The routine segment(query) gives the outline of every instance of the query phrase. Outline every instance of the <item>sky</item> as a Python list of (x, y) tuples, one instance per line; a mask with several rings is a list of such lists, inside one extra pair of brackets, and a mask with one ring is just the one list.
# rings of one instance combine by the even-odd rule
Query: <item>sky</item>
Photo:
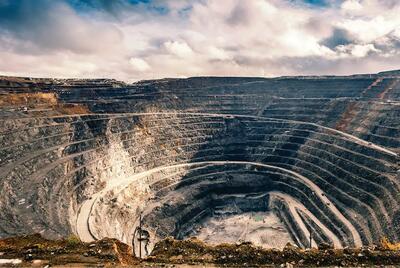
[(71, 78), (92, 78), (96, 77), (113, 78), (126, 81), (171, 77), (210, 76), (256, 76), (267, 77), (287, 75), (308, 75), (370, 73), (400, 68), (400, 0), (158, 0), (0, 0), (0, 75)]

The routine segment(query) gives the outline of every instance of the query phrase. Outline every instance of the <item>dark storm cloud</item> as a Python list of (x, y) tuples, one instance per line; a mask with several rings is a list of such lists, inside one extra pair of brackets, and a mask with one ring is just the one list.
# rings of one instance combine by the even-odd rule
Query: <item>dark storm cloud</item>
[(397, 31), (393, 31), (389, 33), (385, 36), (375, 42), (374, 43), (375, 47), (380, 50), (383, 51), (399, 51), (400, 49), (400, 30)]
[(0, 29), (4, 30), (15, 31), (29, 31), (29, 26), (34, 26), (44, 19), (45, 14), (49, 9), (51, 5), (58, 1), (42, 0), (37, 0), (33, 1), (27, 0), (0, 0)]
[(325, 46), (331, 49), (333, 49), (338, 46), (341, 45), (347, 45), (352, 43), (353, 41), (350, 35), (345, 29), (336, 28), (335, 27), (331, 36), (321, 41), (320, 44)]
[(227, 19), (226, 22), (231, 25), (238, 25), (242, 24), (243, 25), (247, 24), (250, 20), (249, 16), (251, 16), (251, 13), (248, 8), (244, 2), (239, 2), (239, 4), (235, 6), (230, 15)]
[[(9, 43), (8, 47), (23, 53), (29, 52), (36, 53), (47, 53), (53, 50), (68, 50), (80, 53), (89, 53), (100, 50), (104, 45), (121, 39), (119, 32), (111, 25), (96, 25), (90, 21), (79, 16), (66, 2), (59, 0), (8, 0), (10, 1), (0, 0), (0, 39), (5, 43)], [(102, 39), (100, 43), (98, 39)]]

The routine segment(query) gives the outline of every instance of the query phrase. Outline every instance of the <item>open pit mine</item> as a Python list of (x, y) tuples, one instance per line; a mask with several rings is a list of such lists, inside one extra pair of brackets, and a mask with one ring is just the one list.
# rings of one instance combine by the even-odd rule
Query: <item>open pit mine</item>
[(40, 233), (43, 237), (54, 239), (74, 235), (87, 242), (109, 237), (134, 245), (135, 253), (149, 254), (156, 243), (169, 236), (180, 239), (194, 236), (209, 243), (250, 241), (259, 246), (281, 248), (288, 242), (303, 248), (327, 243), (339, 248), (376, 244), (384, 237), (395, 242), (400, 241), (400, 71), (393, 71), (369, 75), (260, 78), (199, 77), (184, 79), (167, 79), (142, 81), (130, 84), (110, 79), (51, 79), (0, 77), (0, 238), (26, 234)]

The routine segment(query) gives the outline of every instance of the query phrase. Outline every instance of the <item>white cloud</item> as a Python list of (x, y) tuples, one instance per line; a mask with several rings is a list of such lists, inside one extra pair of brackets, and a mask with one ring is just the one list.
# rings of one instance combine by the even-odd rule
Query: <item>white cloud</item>
[(150, 65), (144, 60), (140, 58), (134, 58), (134, 57), (129, 59), (129, 62), (136, 71), (143, 72), (147, 71), (151, 69)]
[(113, 14), (98, 11), (82, 15), (65, 4), (50, 5), (47, 9), (38, 9), (35, 16), (15, 16), (15, 20), (26, 18), (20, 27), (11, 27), (0, 17), (0, 73), (11, 73), (19, 75), (92, 77), (98, 76), (129, 80), (168, 77), (183, 77), (201, 75), (247, 76), (272, 75), (319, 74), (327, 73), (338, 74), (358, 72), (357, 65), (364, 72), (376, 72), (383, 68), (399, 66), (400, 34), (400, 1), (388, 0), (346, 0), (339, 7), (325, 8), (312, 8), (285, 0), (181, 0), (164, 1), (153, 0), (154, 5), (163, 5), (170, 9), (169, 14), (147, 9), (143, 6), (123, 10), (117, 17)]
[(164, 43), (164, 46), (168, 52), (179, 57), (184, 58), (190, 57), (193, 56), (194, 53), (190, 46), (185, 42), (173, 41), (168, 41)]
[(369, 53), (374, 52), (380, 52), (378, 49), (377, 50), (373, 44), (358, 45), (350, 44), (351, 45), (343, 46), (345, 45), (338, 46), (337, 50), (341, 53), (343, 57), (352, 57), (359, 58), (366, 57)]
[(363, 7), (360, 2), (359, 0), (346, 0), (341, 4), (341, 8), (346, 12), (360, 11)]
[(371, 42), (378, 38), (379, 38), (389, 33), (394, 30), (397, 25), (399, 25), (400, 21), (399, 19), (391, 19), (393, 18), (388, 19), (382, 16), (378, 16), (371, 19), (365, 18), (367, 19), (347, 19), (338, 24), (341, 28), (345, 29), (360, 41), (363, 42)]
[(228, 52), (223, 49), (215, 47), (216, 46), (209, 46), (206, 51), (207, 54), (210, 59), (215, 60), (222, 60), (220, 61), (226, 60), (230, 60), (232, 59)]

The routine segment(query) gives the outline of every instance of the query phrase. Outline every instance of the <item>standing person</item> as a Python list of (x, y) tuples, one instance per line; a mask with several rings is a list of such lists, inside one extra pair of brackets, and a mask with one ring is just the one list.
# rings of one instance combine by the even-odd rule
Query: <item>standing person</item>
[(149, 255), (148, 248), (148, 247), (150, 240), (150, 233), (142, 227), (142, 214), (140, 214), (139, 219), (139, 226), (136, 227), (133, 235), (132, 242), (133, 254), (136, 258), (135, 245), (135, 244), (136, 239), (139, 243), (139, 257), (141, 260), (142, 256), (142, 243), (144, 243), (145, 256)]

